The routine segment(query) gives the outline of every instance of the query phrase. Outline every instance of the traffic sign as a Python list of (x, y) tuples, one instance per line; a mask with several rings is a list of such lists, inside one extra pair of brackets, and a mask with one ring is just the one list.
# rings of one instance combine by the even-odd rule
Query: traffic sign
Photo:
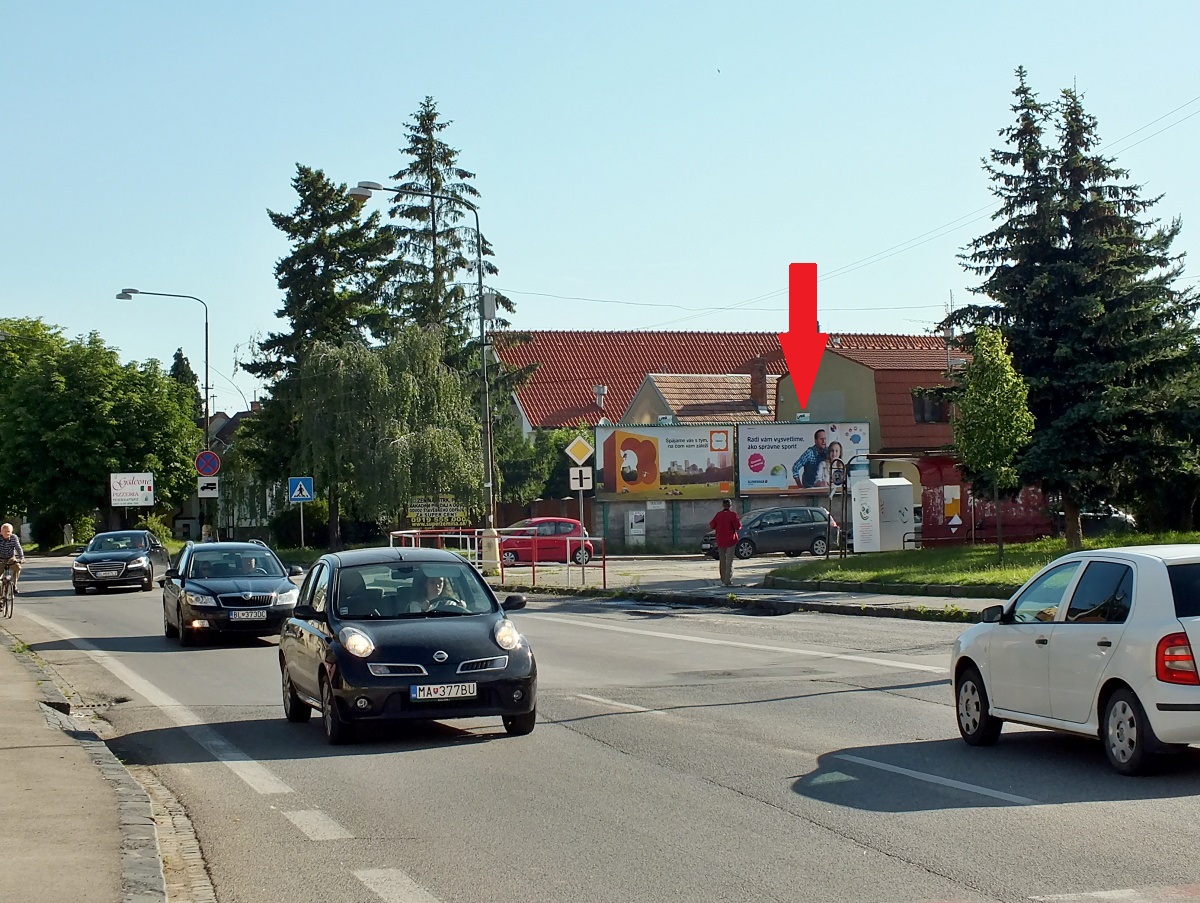
[(574, 491), (578, 491), (589, 490), (593, 488), (593, 476), (591, 467), (573, 467), (569, 469), (570, 489)]
[(219, 478), (215, 477), (199, 477), (197, 481), (198, 486), (197, 491), (197, 498), (219, 498)]
[(585, 439), (581, 436), (577, 436), (566, 446), (565, 451), (568, 456), (578, 465), (582, 465), (590, 458), (594, 451), (593, 446)]
[(309, 502), (313, 501), (313, 477), (289, 477), (288, 484), (288, 498), (289, 502)]
[(196, 455), (195, 462), (195, 469), (200, 476), (210, 477), (214, 476), (219, 472), (221, 464), (220, 458), (215, 451), (205, 450)]

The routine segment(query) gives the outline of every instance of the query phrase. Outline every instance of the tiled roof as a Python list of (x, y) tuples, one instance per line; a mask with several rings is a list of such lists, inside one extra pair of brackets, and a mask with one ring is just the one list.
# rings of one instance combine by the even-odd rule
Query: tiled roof
[(932, 370), (945, 371), (951, 358), (964, 357), (960, 351), (948, 352), (942, 336), (849, 334), (835, 333), (830, 335), (826, 349), (875, 370)]
[[(748, 373), (754, 359), (764, 358), (768, 373), (784, 372), (777, 332), (740, 333), (604, 331), (534, 331), (492, 334), (497, 357), (510, 366), (523, 367), (535, 362), (539, 365), (527, 384), (516, 391), (522, 408), (532, 427), (572, 426), (581, 421), (595, 425), (603, 415), (615, 422), (621, 417), (648, 373)], [(608, 388), (603, 411), (597, 407), (592, 387), (603, 383)], [(528, 335), (529, 341), (519, 345), (511, 340), (514, 335)]]
[(881, 450), (892, 452), (930, 450), (953, 444), (953, 430), (950, 423), (919, 423), (915, 421), (912, 393), (914, 388), (929, 388), (946, 385), (944, 367), (922, 371), (915, 368), (906, 368), (905, 372), (885, 368), (877, 369), (874, 375), (879, 418)]
[(771, 375), (766, 376), (766, 413), (762, 413), (751, 399), (751, 377), (747, 374), (704, 374), (700, 375), (650, 374), (650, 378), (679, 423), (732, 422), (774, 422), (775, 386), (779, 376)]

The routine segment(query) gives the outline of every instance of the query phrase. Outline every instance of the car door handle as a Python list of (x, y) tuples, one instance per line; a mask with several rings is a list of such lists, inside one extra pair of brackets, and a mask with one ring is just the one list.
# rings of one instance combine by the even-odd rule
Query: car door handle
[(1111, 647), (1112, 645), (1111, 641), (1107, 639), (1102, 639), (1097, 641), (1096, 645), (1102, 647)]
[(1040, 637), (1034, 640), (1037, 645), (1043, 645), (1043, 646), (1048, 644), (1048, 638)]

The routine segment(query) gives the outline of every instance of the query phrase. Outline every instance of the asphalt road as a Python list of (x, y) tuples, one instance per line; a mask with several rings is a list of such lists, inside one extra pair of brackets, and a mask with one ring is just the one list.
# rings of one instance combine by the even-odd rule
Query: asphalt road
[(539, 598), (513, 616), (539, 656), (539, 725), (531, 736), (509, 739), (496, 718), (376, 730), (353, 747), (327, 748), (316, 723), (291, 726), (281, 716), (276, 645), (268, 639), (182, 649), (162, 636), (160, 592), (70, 596), (65, 561), (31, 563), (11, 627), (112, 725), (110, 744), (126, 763), (150, 765), (192, 817), (221, 903), (364, 901), (370, 903), (633, 901), (850, 901), (854, 903), (945, 901), (1025, 901), (1061, 895), (1177, 886), (1200, 881), (1195, 795), (1200, 789), (1200, 754), (1188, 753), (1152, 779), (1124, 779), (1110, 772), (1097, 742), (1010, 727), (994, 749), (970, 749), (957, 737), (947, 677), (948, 648), (960, 625), (814, 614), (767, 617), (721, 608), (685, 609), (597, 599)]

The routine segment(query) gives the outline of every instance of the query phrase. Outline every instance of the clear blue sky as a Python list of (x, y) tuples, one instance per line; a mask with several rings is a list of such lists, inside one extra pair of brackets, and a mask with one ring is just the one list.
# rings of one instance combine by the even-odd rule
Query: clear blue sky
[(453, 124), (445, 134), (482, 193), (480, 217), (502, 272), (491, 283), (517, 300), (516, 328), (784, 330), (787, 264), (818, 262), (820, 321), (826, 331), (925, 333), (973, 282), (956, 261), (959, 248), (987, 227), (988, 184), (978, 164), (1007, 123), (1017, 64), (1045, 100), (1076, 83), (1111, 152), (1149, 192), (1165, 194), (1157, 213), (1185, 219), (1180, 250), (1192, 252), (1191, 278), (1200, 265), (1200, 190), (1195, 164), (1200, 113), (1200, 71), (1194, 62), (1200, 3), (1007, 3), (608, 3), (214, 2), (68, 2), (6, 4), (0, 71), (5, 87), (0, 248), (0, 316), (40, 316), (74, 336), (97, 330), (129, 360), (170, 359), (179, 345), (202, 373), (204, 312), (196, 302), (168, 299), (113, 300), (121, 287), (200, 296), (210, 307), (216, 408), (237, 409), (259, 386), (234, 365), (256, 335), (280, 327), (273, 264), (289, 250), (265, 212), (292, 210), (295, 164), (317, 166), (337, 181), (384, 180), (403, 166), (404, 124), (427, 94)]

